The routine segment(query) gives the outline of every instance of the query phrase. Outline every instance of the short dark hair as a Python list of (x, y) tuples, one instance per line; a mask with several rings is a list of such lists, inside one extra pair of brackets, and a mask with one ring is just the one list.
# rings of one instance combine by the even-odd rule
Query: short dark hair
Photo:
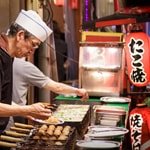
[(7, 35), (12, 37), (16, 36), (17, 32), (21, 30), (23, 30), (25, 34), (25, 39), (30, 38), (28, 37), (32, 36), (32, 34), (23, 28), (19, 25), (15, 23), (12, 23), (7, 31)]

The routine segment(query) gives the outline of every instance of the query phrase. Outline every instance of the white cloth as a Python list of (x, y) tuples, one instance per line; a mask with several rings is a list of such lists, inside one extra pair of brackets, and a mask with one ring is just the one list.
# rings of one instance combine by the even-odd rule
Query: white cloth
[(13, 91), (12, 100), (17, 104), (21, 105), (25, 105), (27, 103), (26, 96), (27, 98), (27, 93), (29, 85), (38, 86), (36, 87), (43, 88), (51, 79), (43, 74), (37, 67), (30, 62), (24, 60), (20, 58), (14, 58), (13, 67)]
[(52, 32), (52, 31), (41, 18), (35, 11), (31, 10), (25, 11), (26, 10), (21, 10), (21, 11), (18, 16), (16, 20), (15, 19), (15, 23), (16, 23), (25, 29), (36, 37), (41, 41), (44, 42)]

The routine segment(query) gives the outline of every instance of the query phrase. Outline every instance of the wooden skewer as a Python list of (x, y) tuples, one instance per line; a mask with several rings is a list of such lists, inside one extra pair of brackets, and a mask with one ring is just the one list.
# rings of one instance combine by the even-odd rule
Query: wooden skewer
[(23, 142), (23, 139), (19, 138), (12, 137), (3, 135), (2, 136), (1, 134), (0, 139), (3, 140), (11, 142)]
[(0, 142), (0, 146), (6, 147), (10, 147), (13, 148), (17, 147), (17, 144), (16, 143), (12, 143), (1, 141)]
[(5, 134), (8, 135), (15, 137), (26, 137), (27, 135), (27, 134), (15, 132), (16, 131), (7, 131), (6, 129)]
[(16, 127), (25, 128), (29, 129), (33, 129), (34, 127), (35, 126), (26, 124), (20, 123), (16, 123), (18, 122), (14, 123)]

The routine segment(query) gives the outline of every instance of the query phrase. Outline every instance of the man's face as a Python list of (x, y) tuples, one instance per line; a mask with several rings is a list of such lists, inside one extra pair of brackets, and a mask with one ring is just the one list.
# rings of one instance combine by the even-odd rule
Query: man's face
[(31, 36), (27, 38), (26, 39), (23, 33), (21, 35), (17, 35), (20, 37), (17, 37), (16, 48), (18, 49), (16, 49), (14, 54), (16, 58), (17, 57), (21, 58), (22, 57), (26, 57), (34, 53), (35, 49), (37, 49), (41, 43), (40, 40), (33, 36)]

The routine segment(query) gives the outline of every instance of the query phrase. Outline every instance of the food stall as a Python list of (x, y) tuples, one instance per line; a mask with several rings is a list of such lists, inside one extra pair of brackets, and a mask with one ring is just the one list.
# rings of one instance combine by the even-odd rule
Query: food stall
[[(88, 102), (82, 102), (79, 97), (67, 96), (60, 95), (55, 98), (57, 104), (79, 105), (79, 107), (89, 105), (90, 107), (90, 122), (91, 123), (87, 124), (86, 132), (82, 132), (84, 136), (77, 142), (78, 149), (82, 149), (87, 148), (88, 144), (92, 149), (92, 146), (99, 146), (98, 149), (103, 149), (102, 144), (101, 146), (97, 143), (102, 142), (104, 146), (106, 142), (109, 147), (111, 144), (112, 148), (116, 148), (121, 147), (124, 135), (129, 132), (126, 128), (127, 121), (130, 104), (130, 98), (124, 97), (119, 97), (123, 93), (124, 83), (124, 64), (125, 66), (124, 53), (123, 48), (124, 44), (122, 41), (122, 33), (113, 33), (109, 34), (100, 32), (91, 32), (85, 31), (87, 32), (82, 32), (82, 42), (80, 43), (79, 64), (79, 87), (85, 88), (88, 92), (90, 96)], [(95, 134), (94, 130), (100, 130), (99, 134)], [(92, 143), (93, 139), (97, 139), (96, 143)], [(103, 131), (106, 131), (104, 136)], [(108, 135), (106, 134), (108, 130)]]
[[(87, 143), (92, 149), (91, 145), (94, 139), (95, 145), (100, 147), (98, 148), (103, 148), (103, 146), (111, 148), (119, 148), (123, 139), (123, 135), (129, 131), (125, 128), (124, 129), (126, 114), (128, 110), (129, 101), (123, 101), (119, 105), (116, 101), (112, 100), (112, 103), (107, 103), (106, 99), (99, 100), (99, 105), (95, 105), (92, 107), (87, 104), (60, 104), (53, 112), (53, 116), (49, 117), (49, 119), (43, 121), (43, 120), (36, 119), (32, 124), (33, 125), (19, 123), (15, 122), (13, 126), (11, 126), (9, 130), (5, 130), (0, 137), (0, 145), (6, 147), (10, 147), (16, 150), (64, 150), (68, 149), (71, 150), (87, 147)], [(112, 119), (116, 119), (117, 116), (120, 121), (116, 125), (108, 124), (108, 123), (111, 118), (111, 122), (115, 122)], [(94, 116), (91, 116), (92, 109)], [(91, 122), (93, 117), (96, 118)], [(79, 102), (79, 98), (75, 98)], [(101, 147), (98, 143), (102, 143)], [(103, 124), (100, 123), (103, 119)], [(123, 114), (120, 116), (120, 112)], [(105, 123), (104, 121), (105, 118)]]
[[(17, 123), (7, 131), (2, 134), (0, 138), (1, 139), (0, 144), (7, 147), (13, 147), (18, 150), (25, 149), (23, 150), (39, 149), (48, 150), (46, 149), (61, 150), (66, 150), (69, 146), (69, 150), (72, 150), (76, 148), (80, 149), (87, 147), (89, 141), (94, 144), (91, 142), (104, 143), (100, 146), (95, 143), (95, 144), (99, 149), (103, 149), (104, 144), (114, 149), (119, 149), (121, 146), (124, 139), (124, 135), (129, 132), (126, 128), (126, 120), (128, 116), (128, 112), (130, 104), (130, 98), (120, 97), (120, 94), (122, 94), (124, 85), (124, 54), (123, 49), (122, 34), (109, 35), (104, 33), (95, 34), (90, 32), (82, 33), (87, 37), (92, 37), (93, 41), (85, 41), (89, 39), (85, 39), (84, 43), (81, 43), (79, 60), (79, 86), (83, 88), (87, 89), (90, 97), (87, 102), (82, 102), (79, 97), (65, 96), (60, 95), (56, 97), (54, 103), (58, 104), (53, 113), (53, 121), (51, 117), (48, 121), (34, 120), (31, 130), (28, 125), (22, 125), (18, 127)], [(105, 41), (99, 42), (94, 40), (98, 37), (106, 40), (111, 39), (109, 43)], [(112, 42), (112, 36), (116, 40)], [(20, 137), (15, 137), (16, 135)]]
[[(41, 120), (35, 119), (32, 125), (26, 124), (21, 124), (16, 122), (9, 130), (5, 130), (0, 136), (0, 146), (9, 147), (16, 150), (67, 150), (81, 149), (84, 150), (89, 148), (118, 150), (121, 149), (125, 134), (126, 134), (130, 131), (126, 129), (131, 99), (128, 97), (123, 97), (125, 82), (125, 59), (123, 35), (122, 33), (111, 33), (82, 31), (81, 36), (82, 34), (82, 39), (80, 43), (79, 56), (79, 87), (84, 88), (88, 91), (90, 97), (87, 102), (80, 101), (80, 97), (58, 95), (60, 96), (55, 97), (54, 103), (58, 105), (53, 112), (53, 117), (51, 117), (47, 120)], [(139, 92), (135, 93), (131, 90), (134, 88), (131, 84), (137, 86), (137, 83), (131, 82), (134, 76), (130, 76), (128, 84), (130, 94), (139, 94)], [(133, 15), (126, 23), (136, 23), (135, 15)], [(128, 76), (132, 70), (132, 67), (126, 69), (128, 70)], [(131, 119), (135, 119), (134, 111), (131, 115)], [(130, 59), (127, 66), (131, 65), (133, 59)], [(147, 59), (150, 53), (144, 53)], [(134, 67), (138, 65), (135, 58)], [(149, 75), (146, 84), (147, 87), (149, 83)], [(125, 23), (124, 21), (117, 24), (119, 25)], [(146, 62), (143, 66), (149, 67)], [(97, 27), (102, 25), (100, 24), (96, 24)], [(126, 55), (130, 56), (130, 52)], [(131, 57), (134, 58), (134, 53)], [(141, 37), (141, 34), (137, 35)]]

